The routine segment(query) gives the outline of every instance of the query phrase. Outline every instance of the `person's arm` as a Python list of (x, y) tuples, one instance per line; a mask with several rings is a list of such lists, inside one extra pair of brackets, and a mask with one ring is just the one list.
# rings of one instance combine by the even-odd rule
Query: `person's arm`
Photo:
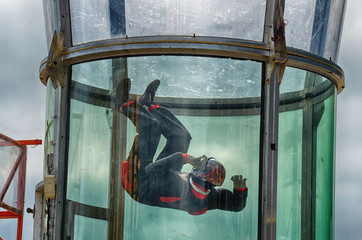
[(221, 188), (216, 190), (216, 194), (210, 196), (208, 210), (215, 209), (225, 210), (230, 211), (240, 211), (244, 209), (246, 205), (246, 202), (248, 194), (248, 190), (246, 184), (246, 178), (240, 175), (234, 175), (231, 179), (234, 183), (234, 187), (233, 191), (226, 189)]
[(173, 170), (177, 171), (181, 169), (183, 165), (187, 163), (187, 157), (183, 154), (179, 152), (158, 160), (148, 165), (145, 169), (147, 174), (152, 176), (153, 175), (157, 177), (163, 174), (168, 174), (169, 170)]
[(188, 163), (192, 165), (194, 167), (198, 169), (200, 169), (205, 166), (207, 159), (208, 158), (204, 155), (199, 157), (195, 157), (191, 155), (185, 153), (181, 153), (179, 152), (158, 160), (150, 164), (146, 167), (146, 170), (147, 174), (151, 175), (155, 174), (160, 175), (158, 174), (166, 173), (170, 170), (180, 171), (183, 165)]

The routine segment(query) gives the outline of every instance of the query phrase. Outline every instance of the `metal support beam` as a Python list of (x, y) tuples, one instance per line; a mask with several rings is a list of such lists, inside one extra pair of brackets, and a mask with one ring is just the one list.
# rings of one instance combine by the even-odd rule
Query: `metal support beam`
[(276, 225), (277, 221), (277, 193), (278, 159), (278, 136), (279, 114), (279, 88), (287, 61), (287, 53), (285, 44), (283, 16), (284, 6), (284, 0), (269, 0), (267, 3), (263, 41), (269, 45), (270, 53), (269, 60), (264, 65), (264, 72), (262, 82), (262, 100), (260, 138), (260, 158), (259, 197), (259, 216), (258, 239), (263, 240), (273, 240), (277, 239), (276, 233), (277, 231)]
[(262, 127), (265, 129), (261, 129), (261, 157), (260, 166), (261, 170), (260, 177), (260, 187), (259, 222), (258, 239), (267, 240), (265, 239), (271, 240), (276, 239), (276, 230), (277, 198), (277, 178), (278, 156), (278, 138), (279, 106), (279, 82), (277, 70), (274, 70), (269, 81), (265, 81), (263, 84), (264, 99), (262, 113)]
[(69, 94), (70, 90), (69, 81), (71, 74), (71, 70), (69, 69), (66, 75), (66, 79), (64, 88), (57, 88), (56, 111), (56, 115), (60, 117), (55, 121), (55, 127), (54, 140), (56, 141), (54, 149), (54, 163), (55, 167), (56, 187), (56, 200), (54, 203), (54, 207), (56, 210), (53, 217), (55, 221), (55, 234), (53, 239), (64, 239), (65, 232), (64, 230), (65, 228), (63, 220), (65, 219), (66, 203), (66, 193), (68, 165), (68, 155), (69, 145), (68, 147), (69, 139), (69, 121), (70, 101)]
[(126, 148), (126, 137), (127, 121), (124, 116), (121, 115), (117, 106), (120, 104), (119, 100), (122, 99), (125, 89), (120, 92), (116, 92), (122, 84), (121, 79), (127, 77), (127, 58), (112, 59), (112, 76), (113, 88), (115, 92), (115, 99), (112, 108), (113, 113), (112, 120), (112, 155), (110, 165), (111, 180), (110, 181), (110, 200), (109, 209), (110, 215), (108, 231), (108, 239), (123, 239), (124, 215), (124, 190), (119, 186), (122, 186), (121, 174), (122, 170), (122, 163), (125, 158)]
[[(69, 99), (71, 68), (66, 64), (64, 71), (65, 72), (64, 79), (64, 86), (56, 90), (55, 113), (58, 117), (54, 123), (54, 139), (55, 143), (54, 152), (54, 163), (56, 187), (56, 200), (49, 200), (48, 215), (51, 225), (48, 230), (48, 239), (65, 239), (65, 228), (63, 220), (65, 218), (67, 173), (68, 149), (69, 127), (69, 119), (70, 97)], [(59, 1), (60, 31), (63, 37), (62, 43), (66, 49), (72, 46), (72, 40), (70, 18), (70, 5), (69, 0)]]

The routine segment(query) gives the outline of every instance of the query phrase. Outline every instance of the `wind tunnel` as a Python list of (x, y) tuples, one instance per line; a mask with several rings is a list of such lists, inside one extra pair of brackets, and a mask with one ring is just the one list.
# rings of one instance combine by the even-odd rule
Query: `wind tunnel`
[[(335, 119), (336, 97), (344, 88), (344, 73), (336, 63), (343, 19), (345, 1), (319, 0), (298, 1), (292, 0), (217, 1), (187, 0), (178, 1), (158, 0), (127, 1), (121, 0), (97, 1), (57, 1), (43, 0), (49, 55), (40, 65), (40, 79), (47, 87), (46, 131), (44, 165), (45, 179), (55, 177), (56, 196), (48, 196), (42, 213), (43, 222), (35, 223), (34, 238), (45, 235), (49, 239), (315, 239), (334, 239), (334, 205)], [(196, 216), (176, 209), (151, 206), (140, 203), (134, 193), (125, 191), (124, 164), (128, 157), (137, 133), (136, 126), (119, 111), (120, 90), (123, 78), (131, 78), (130, 99), (138, 99), (151, 81), (158, 78), (161, 82), (153, 103), (165, 107), (175, 114), (192, 136), (188, 153), (197, 156), (203, 155), (216, 157), (226, 168), (226, 177), (222, 188), (233, 190), (232, 176), (242, 174), (247, 180), (248, 195), (245, 208), (241, 211), (210, 210)], [(138, 164), (132, 164), (130, 187), (137, 187)], [(167, 140), (162, 136), (155, 157), (160, 153)], [(185, 164), (181, 172), (190, 172), (192, 168), (190, 164)]]

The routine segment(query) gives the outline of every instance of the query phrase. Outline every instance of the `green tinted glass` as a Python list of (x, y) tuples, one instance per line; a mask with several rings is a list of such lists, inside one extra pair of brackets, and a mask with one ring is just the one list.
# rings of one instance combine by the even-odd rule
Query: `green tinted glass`
[(334, 227), (334, 173), (334, 157), (335, 149), (334, 151), (335, 131), (335, 95), (333, 95), (324, 102), (324, 110), (316, 132), (317, 136), (316, 161), (316, 179), (315, 206), (316, 216), (315, 239), (333, 239)]
[[(75, 65), (72, 69), (72, 80), (70, 110), (67, 192), (66, 228), (68, 236), (91, 239), (101, 239), (123, 235), (124, 239), (181, 239), (188, 238), (207, 239), (227, 237), (231, 239), (241, 237), (249, 239), (257, 239), (258, 221), (259, 157), (260, 95), (261, 63), (220, 58), (165, 56), (155, 56), (103, 60)], [(198, 216), (191, 215), (187, 210), (160, 207), (142, 203), (132, 198), (123, 189), (124, 178), (122, 164), (127, 158), (136, 133), (133, 123), (119, 112), (117, 85), (126, 73), (131, 80), (130, 98), (135, 101), (145, 90), (150, 81), (157, 78), (161, 81), (155, 100), (159, 105), (164, 106), (178, 119), (190, 133), (192, 137), (188, 153), (197, 156), (204, 154), (215, 158), (223, 164), (226, 170), (226, 177), (222, 187), (232, 194), (234, 186), (230, 177), (241, 174), (247, 178), (248, 194), (246, 206), (242, 211), (225, 211), (224, 209), (208, 210), (205, 214)], [(153, 159), (161, 152), (167, 137), (163, 132)], [(189, 174), (193, 168), (190, 164), (184, 164), (180, 174)], [(93, 235), (85, 230), (87, 225), (91, 226)], [(225, 196), (221, 196), (222, 201), (231, 201)], [(170, 180), (166, 177), (165, 184)], [(226, 82), (221, 81), (226, 78)]]
[(301, 232), (301, 183), (302, 173), (301, 169), (302, 165), (302, 118), (303, 110), (296, 110), (294, 111), (279, 113), (279, 141), (278, 164), (278, 191), (277, 195), (278, 199), (277, 204), (277, 239), (299, 239)]
[[(284, 87), (280, 97), (281, 101), (279, 119), (278, 179), (277, 208), (277, 239), (333, 239), (333, 228), (334, 174), (334, 142), (335, 126), (334, 122), (335, 94), (335, 87), (330, 81), (316, 74), (299, 70), (287, 68), (285, 78), (282, 84), (289, 84), (290, 80), (296, 77), (302, 84), (295, 88)], [(302, 91), (297, 91), (303, 85)]]

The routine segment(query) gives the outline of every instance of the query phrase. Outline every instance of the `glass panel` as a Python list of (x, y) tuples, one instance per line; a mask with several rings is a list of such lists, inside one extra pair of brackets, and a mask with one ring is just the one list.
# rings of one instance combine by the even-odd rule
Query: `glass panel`
[(111, 90), (113, 85), (111, 76), (112, 70), (112, 62), (111, 58), (106, 60), (103, 60), (90, 62), (86, 62), (81, 64), (74, 65), (72, 68), (72, 80), (86, 85), (103, 89)]
[[(18, 208), (18, 203), (17, 205), (18, 199), (18, 191), (19, 173), (19, 168), (18, 168), (15, 173), (13, 180), (12, 180), (8, 189), (3, 200), (5, 203), (15, 208)], [(9, 175), (9, 172), (8, 173)]]
[[(196, 156), (203, 155), (212, 156), (221, 161), (225, 168), (227, 177), (223, 185), (226, 189), (233, 189), (233, 184), (230, 179), (232, 175), (241, 174), (247, 175), (249, 192), (247, 206), (242, 212), (236, 213), (218, 210), (208, 211), (204, 215), (194, 216), (184, 212), (171, 209), (171, 205), (160, 203), (161, 208), (148, 206), (137, 202), (127, 196), (125, 204), (125, 239), (153, 239), (166, 238), (175, 239), (190, 238), (205, 239), (225, 237), (229, 239), (239, 238), (256, 239), (257, 235), (258, 190), (259, 152), (259, 115), (247, 116), (193, 116), (184, 116), (196, 114), (190, 109), (180, 110), (181, 116), (176, 116), (193, 137), (188, 152)], [(188, 105), (197, 105), (198, 99), (241, 98), (260, 96), (260, 72), (261, 64), (249, 61), (240, 61), (228, 59), (203, 58), (195, 57), (173, 57), (140, 57), (128, 59), (128, 74), (133, 79), (131, 93), (141, 94), (151, 79), (158, 78), (162, 79), (161, 84), (157, 92), (157, 97), (178, 97)], [(135, 132), (131, 122), (128, 123), (128, 149), (131, 149)], [(166, 140), (162, 138), (155, 155), (155, 159), (165, 145)], [(176, 202), (174, 208), (192, 212), (193, 207), (179, 206)], [(180, 171), (188, 175), (192, 168), (188, 163)], [(138, 185), (145, 184), (139, 178)], [(149, 200), (140, 198), (141, 203)], [(226, 114), (228, 110), (220, 110)], [(165, 181), (173, 181), (173, 177)], [(141, 231), (137, 226), (143, 226)], [(127, 231), (132, 228), (135, 231)], [(152, 220), (157, 218), (157, 222)]]
[(288, 45), (294, 47), (309, 51), (311, 43), (312, 33), (313, 30), (314, 16), (316, 0), (285, 0), (285, 6), (284, 17), (287, 23), (288, 23), (285, 29), (286, 40)]
[(235, 98), (260, 97), (261, 63), (249, 61), (244, 61), (231, 59), (179, 56), (160, 56), (158, 57), (137, 57), (128, 59), (128, 74), (132, 81), (131, 93), (141, 94), (144, 90), (149, 82), (155, 79), (160, 79), (162, 83), (159, 88), (157, 94), (159, 96), (190, 98)]
[(111, 0), (107, 1), (91, 0), (82, 1), (76, 0), (70, 0), (73, 45), (92, 41), (125, 36), (176, 35), (186, 35), (227, 37), (248, 39), (261, 41), (263, 32), (266, 0), (247, 0), (243, 1), (233, 0), (229, 0), (221, 2), (216, 0), (180, 0), (159, 0), (153, 1), (147, 0), (137, 1)]
[(285, 112), (279, 114), (279, 138), (278, 161), (278, 177), (277, 181), (278, 187), (277, 200), (277, 239), (300, 239), (301, 229), (301, 197), (302, 151), (303, 111), (301, 108), (300, 110)]
[(326, 35), (327, 36), (326, 41), (324, 57), (327, 59), (331, 59), (333, 62), (337, 62), (340, 39), (342, 33), (344, 14), (346, 2), (345, 0), (341, 0), (337, 1), (332, 1), (331, 4), (331, 10), (328, 27)]
[[(145, 205), (136, 202), (127, 195), (125, 205), (125, 239), (158, 239), (162, 238), (173, 239), (182, 239), (186, 238), (195, 239), (220, 239), (224, 238), (229, 239), (257, 239), (258, 193), (259, 149), (259, 116), (201, 117), (180, 116), (178, 118), (190, 132), (193, 137), (188, 153), (198, 156), (204, 154), (208, 156), (212, 156), (221, 161), (226, 170), (226, 176), (225, 181), (222, 187), (228, 189), (233, 189), (233, 184), (230, 178), (235, 175), (242, 174), (248, 178), (248, 186), (249, 190), (246, 208), (241, 212), (232, 212), (216, 210), (208, 211), (205, 215), (194, 216), (184, 212), (162, 208), (152, 207)], [(192, 168), (188, 163), (182, 168), (181, 172), (190, 172)], [(156, 157), (165, 143), (165, 139), (159, 144)], [(130, 147), (133, 141), (133, 137), (129, 137), (128, 146)], [(142, 230), (137, 227), (142, 225)], [(134, 231), (128, 231), (128, 229), (134, 229)], [(132, 136), (131, 132), (127, 136)]]
[[(70, 129), (68, 167), (67, 198), (70, 202), (67, 206), (67, 230), (72, 231), (76, 223), (78, 229), (83, 229), (91, 219), (77, 217), (80, 215), (94, 218), (95, 222), (104, 220), (106, 216), (111, 216), (108, 222), (97, 226), (103, 239), (106, 234), (124, 234), (124, 239), (180, 239), (187, 238), (208, 239), (218, 237), (256, 239), (258, 226), (259, 152), (260, 98), (261, 63), (229, 59), (180, 56), (154, 56), (113, 59), (83, 63), (73, 66), (70, 117)], [(222, 188), (213, 188), (210, 182), (193, 172), (191, 164), (185, 162), (185, 158), (178, 159), (180, 167), (171, 178), (166, 174), (172, 167), (165, 169), (158, 169), (157, 173), (164, 176), (152, 193), (155, 201), (161, 201), (164, 205), (155, 204), (150, 196), (132, 198), (124, 191), (124, 209), (120, 208), (123, 196), (117, 191), (123, 190), (118, 179), (125, 179), (120, 167), (128, 155), (137, 132), (132, 122), (132, 117), (125, 112), (121, 114), (113, 111), (115, 98), (121, 93), (115, 90), (117, 81), (123, 78), (121, 73), (127, 73), (131, 79), (130, 100), (136, 100), (144, 92), (147, 86), (153, 79), (158, 78), (161, 83), (156, 93), (155, 99), (161, 107), (154, 105), (154, 110), (147, 110), (143, 107), (139, 116), (139, 140), (144, 143), (148, 139), (146, 131), (152, 131), (150, 143), (138, 147), (139, 161), (150, 161), (160, 154), (170, 157), (174, 153), (187, 153), (197, 156), (205, 155), (216, 158), (226, 168), (226, 177)], [(154, 114), (160, 111), (160, 118), (169, 118), (173, 121), (164, 124), (152, 122), (153, 126), (144, 128), (142, 124), (148, 124), (143, 111)], [(181, 125), (180, 136), (187, 129), (193, 137), (189, 148), (183, 137), (170, 137)], [(136, 174), (136, 183), (139, 189), (149, 183), (151, 174), (146, 177), (135, 170)], [(178, 196), (162, 195), (172, 188), (166, 186), (168, 182), (177, 189), (182, 190)], [(241, 174), (248, 179), (246, 191), (241, 179), (234, 184), (230, 177)], [(211, 190), (208, 200), (198, 200), (203, 188)], [(83, 237), (88, 234), (81, 230), (73, 231), (70, 235)], [(187, 197), (182, 206), (171, 203), (183, 197)], [(171, 147), (166, 151), (162, 150), (167, 141), (175, 141), (173, 145), (168, 142)], [(118, 215), (124, 223), (123, 227), (113, 220)], [(120, 147), (121, 162), (117, 163), (116, 153)], [(151, 155), (145, 151), (152, 146), (156, 147)], [(157, 140), (161, 133), (152, 132), (163, 128), (161, 140)], [(203, 214), (196, 217), (189, 213)], [(140, 172), (145, 171), (142, 162)], [(131, 104), (124, 107), (130, 109)], [(198, 190), (194, 193), (190, 188)]]
[(47, 174), (54, 174), (49, 172), (48, 173), (47, 164), (47, 158), (52, 161), (52, 158), (50, 154), (53, 154), (54, 129), (55, 113), (55, 95), (56, 93), (52, 82), (49, 78), (47, 82), (46, 99), (46, 127), (45, 131), (44, 148), (44, 173)]
[[(132, 82), (132, 86), (131, 93), (142, 94), (148, 83), (154, 79), (158, 79), (162, 82), (156, 95), (164, 97), (201, 98), (235, 98), (260, 97), (261, 63), (250, 61), (244, 61), (231, 59), (179, 56), (153, 56), (151, 57), (140, 57), (128, 58), (126, 63), (122, 67), (127, 68), (128, 76)], [(73, 80), (86, 85), (104, 89), (111, 91), (113, 86), (111, 74), (112, 70), (112, 59), (93, 62), (89, 62), (73, 66)]]
[(74, 228), (74, 239), (81, 239), (94, 240), (107, 239), (107, 222), (105, 221), (94, 219), (76, 215), (75, 217)]
[(111, 134), (110, 130), (111, 126), (107, 120), (107, 109), (105, 108), (88, 104), (75, 100), (71, 100), (69, 149), (68, 166), (67, 195), (67, 199), (89, 205), (101, 207), (108, 207), (109, 181), (109, 164), (111, 145)]
[(13, 239), (17, 239), (17, 219), (0, 219), (0, 239), (8, 240)]
[(278, 168), (277, 220), (277, 239), (331, 239), (333, 231), (333, 204), (334, 198), (333, 194), (334, 184), (333, 166), (334, 162), (334, 127), (335, 87), (332, 82), (316, 74), (297, 69), (287, 68), (281, 87), (279, 123)]
[(306, 71), (295, 68), (290, 67), (286, 67), (283, 77), (282, 83), (280, 86), (280, 92), (281, 94), (289, 92), (298, 91), (303, 90), (305, 86), (305, 81), (307, 72)]
[(48, 49), (49, 50), (53, 36), (55, 30), (59, 33), (60, 26), (59, 21), (60, 21), (59, 14), (58, 16), (59, 10), (58, 1), (54, 0), (43, 0), (43, 7), (44, 17), (46, 36), (46, 41)]
[[(2, 168), (1, 166), (0, 170), (0, 186), (3, 187), (15, 162), (20, 149), (14, 146), (9, 146), (11, 147), (0, 147), (0, 158)], [(4, 143), (6, 141), (4, 141), (0, 139), (0, 143)]]
[(316, 204), (315, 208), (316, 224), (316, 228), (315, 239), (332, 239), (334, 231), (334, 178), (334, 160), (335, 148), (334, 150), (335, 142), (335, 95), (333, 95), (324, 102), (324, 111), (319, 123), (317, 130), (316, 167), (316, 192), (315, 198)]
[[(6, 139), (0, 139), (0, 193), (2, 192), (14, 166), (17, 161), (19, 156), (21, 152), (20, 148), (18, 146), (14, 146), (11, 142), (6, 141)], [(3, 202), (14, 208), (18, 208), (17, 202), (18, 200), (18, 196), (17, 191), (18, 193), (19, 173), (18, 168), (17, 168), (4, 197)]]
[(265, 0), (248, 0), (244, 1), (234, 0), (219, 1), (215, 0), (170, 0), (157, 0), (155, 1), (145, 0), (139, 1), (126, 1), (127, 33), (130, 36), (162, 35), (195, 35), (240, 38), (260, 41), (262, 38), (265, 13)]
[(70, 9), (72, 32), (72, 36), (73, 44), (75, 45), (96, 40), (106, 39), (110, 39), (110, 23), (109, 8), (108, 1), (90, 0), (70, 0)]
[(4, 185), (8, 176), (16, 161), (19, 154), (20, 150), (17, 146), (10, 145), (5, 141), (1, 139), (0, 140), (0, 144), (6, 144), (5, 146), (1, 146), (0, 149), (0, 161), (1, 165), (0, 172), (0, 186)]
[(335, 62), (338, 47), (342, 24), (343, 14), (345, 2), (344, 0), (338, 1), (334, 1), (328, 0), (324, 1), (310, 0), (287, 0), (285, 3), (285, 9), (284, 18), (288, 24), (286, 27), (286, 37), (288, 46), (302, 49), (314, 53), (331, 60)]

